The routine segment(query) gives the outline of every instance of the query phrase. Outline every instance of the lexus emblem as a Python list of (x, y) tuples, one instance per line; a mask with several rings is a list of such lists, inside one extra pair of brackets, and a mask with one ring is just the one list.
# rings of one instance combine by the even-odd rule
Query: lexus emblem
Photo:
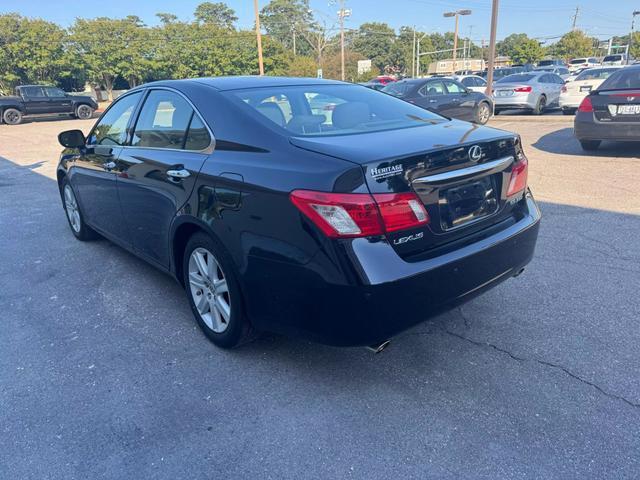
[(478, 162), (482, 157), (482, 150), (480, 146), (476, 145), (474, 145), (469, 149), (468, 153), (469, 159), (473, 162)]

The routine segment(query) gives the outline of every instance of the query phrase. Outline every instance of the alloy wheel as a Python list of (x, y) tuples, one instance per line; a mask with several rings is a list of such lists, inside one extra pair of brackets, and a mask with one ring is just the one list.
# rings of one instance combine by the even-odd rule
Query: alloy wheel
[(484, 104), (481, 104), (479, 108), (478, 117), (479, 123), (483, 125), (487, 123), (490, 117), (490, 111), (489, 106), (483, 103)]
[(226, 277), (214, 255), (207, 249), (198, 247), (191, 253), (188, 266), (190, 290), (194, 304), (205, 324), (213, 331), (217, 333), (223, 333), (228, 327), (231, 315), (231, 301)]
[(91, 117), (92, 111), (90, 107), (83, 105), (78, 108), (78, 117), (81, 119), (86, 119)]
[(68, 183), (64, 188), (65, 209), (71, 226), (73, 230), (77, 233), (79, 233), (81, 228), (81, 220), (79, 211), (76, 199), (72, 189)]

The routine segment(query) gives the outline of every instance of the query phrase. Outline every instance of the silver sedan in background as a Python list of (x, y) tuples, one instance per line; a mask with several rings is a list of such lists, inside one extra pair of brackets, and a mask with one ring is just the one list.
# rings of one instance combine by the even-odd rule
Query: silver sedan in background
[(565, 82), (561, 77), (553, 73), (542, 71), (533, 71), (525, 73), (510, 75), (500, 79), (494, 85), (493, 93), (495, 104), (495, 113), (497, 114), (502, 111), (515, 109), (528, 111), (536, 115), (542, 114), (547, 107), (558, 105), (561, 90)]

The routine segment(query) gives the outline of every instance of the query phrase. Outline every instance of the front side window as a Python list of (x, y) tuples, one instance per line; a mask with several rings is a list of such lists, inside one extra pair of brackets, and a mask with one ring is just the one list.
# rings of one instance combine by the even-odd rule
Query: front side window
[[(401, 100), (374, 90), (355, 85), (322, 85), (267, 87), (229, 91), (230, 98), (235, 101), (239, 108), (250, 109), (256, 118), (267, 119), (275, 126), (281, 127), (291, 135), (300, 136), (322, 136), (366, 133), (429, 125), (447, 121), (443, 117)], [(281, 98), (286, 96), (291, 109), (290, 118), (286, 121), (284, 112), (278, 114), (273, 107), (280, 107), (276, 104), (268, 109), (274, 111), (267, 114), (264, 99)]]
[(89, 136), (88, 145), (122, 145), (125, 143), (127, 134), (127, 126), (134, 110), (141, 96), (141, 92), (136, 92), (120, 98), (111, 106), (99, 121)]
[(444, 82), (446, 86), (447, 90), (449, 94), (458, 94), (465, 93), (466, 91), (463, 86), (455, 82), (446, 80)]
[(59, 98), (60, 97), (65, 97), (65, 94), (61, 89), (53, 87), (45, 87), (46, 95), (49, 97)]
[(162, 90), (152, 90), (147, 97), (138, 118), (132, 140), (131, 145), (138, 147), (184, 149), (188, 129), (193, 114), (193, 110), (187, 101), (179, 95), (173, 92)]

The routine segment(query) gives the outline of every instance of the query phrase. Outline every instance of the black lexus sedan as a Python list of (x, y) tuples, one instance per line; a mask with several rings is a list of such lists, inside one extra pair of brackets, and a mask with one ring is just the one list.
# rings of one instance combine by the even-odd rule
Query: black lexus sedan
[(603, 140), (620, 141), (640, 141), (640, 65), (623, 68), (610, 75), (598, 88), (585, 97), (578, 109), (574, 122), (575, 135), (580, 142), (583, 149), (588, 151), (597, 149)]
[(433, 77), (422, 79), (407, 79), (389, 84), (381, 91), (447, 117), (468, 121), (483, 125), (487, 123), (493, 113), (493, 100), (483, 93), (470, 90), (459, 82), (453, 79)]
[(229, 77), (151, 83), (134, 89), (117, 99), (104, 113), (86, 137), (78, 129), (61, 133), (58, 139), (65, 148), (56, 173), (71, 232), (82, 241), (101, 235), (174, 276), (184, 287), (194, 315), (206, 335), (220, 347), (234, 347), (263, 330), (299, 336), (334, 345), (375, 345), (439, 312), (467, 300), (521, 272), (533, 255), (541, 215), (527, 187), (528, 163), (518, 135), (445, 118), (388, 95), (357, 85), (314, 79), (259, 77)]

